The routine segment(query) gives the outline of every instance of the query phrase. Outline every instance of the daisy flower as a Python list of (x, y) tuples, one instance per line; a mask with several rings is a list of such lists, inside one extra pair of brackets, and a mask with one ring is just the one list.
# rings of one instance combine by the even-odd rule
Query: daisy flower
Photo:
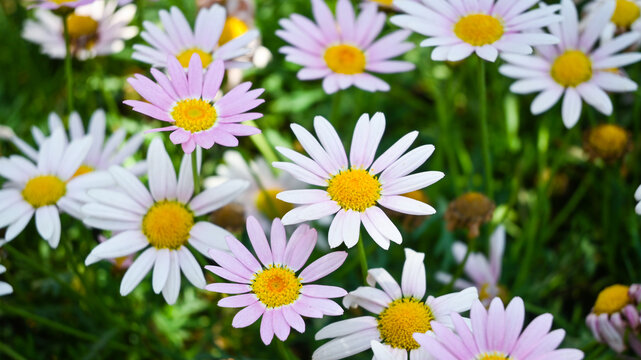
[(74, 198), (82, 194), (89, 188), (109, 185), (113, 182), (107, 174), (98, 172), (85, 176), (72, 178), (85, 159), (92, 144), (92, 138), (88, 136), (67, 143), (62, 129), (56, 129), (51, 136), (44, 141), (39, 150), (36, 164), (21, 156), (16, 155), (0, 158), (0, 175), (8, 180), (0, 192), (0, 228), (6, 228), (5, 239), (0, 245), (10, 241), (20, 234), (35, 214), (36, 227), (39, 234), (53, 249), (58, 246), (61, 233), (59, 210), (74, 214)]
[(170, 126), (154, 129), (150, 131), (172, 131), (169, 137), (173, 144), (181, 144), (184, 153), (191, 153), (198, 146), (209, 150), (215, 143), (233, 148), (239, 144), (236, 136), (245, 136), (257, 134), (261, 131), (254, 127), (240, 124), (240, 122), (261, 118), (262, 114), (250, 111), (265, 101), (258, 98), (264, 90), (259, 88), (249, 91), (251, 82), (242, 83), (216, 100), (225, 72), (225, 68), (222, 60), (215, 60), (204, 72), (200, 56), (193, 54), (186, 74), (178, 60), (174, 58), (167, 59), (169, 78), (157, 69), (150, 69), (157, 83), (139, 74), (127, 80), (131, 85), (147, 102), (127, 99), (124, 103), (131, 106), (133, 110), (162, 121), (169, 122)]
[[(600, 35), (601, 42), (608, 42), (618, 34), (630, 31), (641, 32), (641, 0), (616, 0), (616, 7), (608, 23), (603, 29)], [(595, 0), (585, 5), (585, 11), (591, 16), (595, 15), (598, 10), (603, 4), (613, 0)], [(636, 45), (638, 45), (638, 40)]]
[(389, 91), (390, 87), (387, 83), (369, 73), (397, 73), (413, 70), (416, 66), (406, 61), (390, 60), (395, 57), (401, 55), (414, 48), (413, 44), (403, 41), (410, 35), (409, 31), (402, 30), (396, 31), (375, 41), (384, 26), (386, 18), (384, 13), (378, 12), (375, 4), (364, 4), (361, 12), (357, 17), (349, 0), (338, 0), (335, 19), (326, 3), (322, 0), (311, 0), (315, 23), (298, 14), (294, 14), (288, 19), (281, 19), (280, 24), (284, 30), (278, 30), (276, 34), (291, 45), (280, 48), (280, 52), (286, 55), (286, 60), (304, 66), (297, 75), (300, 80), (308, 80), (323, 79), (323, 89), (329, 94), (346, 89), (353, 85), (368, 92)]
[(64, 9), (64, 10), (77, 8), (77, 7), (89, 4), (97, 0), (37, 0), (33, 3), (32, 7), (36, 7), (51, 10)]
[(391, 23), (429, 37), (421, 42), (421, 47), (435, 47), (431, 55), (432, 59), (438, 61), (460, 61), (475, 53), (484, 60), (494, 62), (499, 53), (529, 54), (533, 52), (532, 46), (554, 44), (560, 41), (557, 37), (539, 32), (540, 27), (559, 22), (562, 18), (557, 15), (558, 4), (528, 11), (538, 1), (528, 0), (474, 0), (470, 1), (450, 0), (422, 0), (422, 4), (411, 0), (395, 0), (394, 5), (406, 13), (391, 17)]
[(167, 58), (177, 58), (180, 64), (185, 70), (189, 67), (191, 59), (194, 54), (198, 55), (202, 64), (206, 67), (216, 60), (224, 61), (226, 67), (249, 67), (251, 63), (235, 61), (239, 57), (245, 55), (250, 51), (246, 46), (260, 34), (254, 29), (246, 32), (240, 36), (223, 44), (221, 42), (226, 19), (226, 9), (219, 5), (213, 5), (210, 9), (203, 8), (198, 13), (193, 31), (183, 13), (175, 6), (171, 8), (169, 12), (163, 9), (159, 13), (164, 31), (149, 21), (142, 23), (145, 30), (140, 35), (149, 45), (135, 44), (132, 58), (150, 64), (154, 67), (168, 67)]
[[(13, 291), (13, 289), (11, 285), (5, 282), (0, 281), (0, 296), (11, 294)], [(0, 274), (2, 274), (6, 272), (6, 268), (4, 266), (0, 265)]]
[(636, 201), (638, 202), (636, 206), (635, 207), (635, 212), (639, 215), (641, 215), (641, 184), (636, 190), (634, 196)]
[(553, 319), (552, 314), (544, 314), (537, 317), (522, 331), (524, 323), (525, 311), (523, 300), (516, 296), (505, 309), (502, 301), (498, 297), (493, 300), (487, 311), (480, 301), (475, 301), (470, 312), (471, 328), (469, 322), (463, 319), (459, 314), (453, 313), (451, 318), (456, 330), (456, 335), (448, 328), (437, 323), (433, 326), (434, 336), (427, 334), (414, 334), (415, 339), (433, 356), (439, 360), (467, 360), (471, 359), (498, 360), (518, 359), (523, 360), (578, 360), (583, 359), (583, 352), (576, 349), (557, 349), (565, 335), (565, 331), (561, 329), (550, 331)]
[[(77, 8), (70, 14), (64, 18), (67, 23), (69, 29), (71, 53), (80, 60), (117, 53), (124, 49), (124, 41), (132, 38), (139, 32), (135, 26), (128, 26), (136, 14), (136, 6), (132, 4), (118, 8), (118, 0), (96, 0), (95, 2)], [(63, 18), (47, 10), (37, 9), (35, 13), (35, 20), (27, 19), (21, 36), (27, 40), (40, 45), (43, 53), (53, 58), (64, 58), (66, 54), (65, 42), (63, 28)]]
[(433, 145), (423, 145), (403, 155), (418, 135), (417, 130), (407, 134), (374, 161), (377, 149), (385, 128), (385, 116), (381, 113), (376, 113), (371, 120), (367, 114), (362, 114), (355, 127), (351, 147), (349, 162), (340, 138), (330, 123), (319, 115), (313, 120), (318, 140), (300, 125), (292, 124), (291, 128), (310, 158), (287, 148), (277, 147), (278, 152), (293, 162), (274, 162), (273, 166), (288, 172), (301, 181), (325, 189), (288, 190), (278, 194), (277, 198), (286, 202), (303, 205), (288, 212), (283, 218), (283, 223), (287, 225), (314, 220), (335, 214), (328, 233), (328, 240), (331, 248), (338, 247), (343, 241), (350, 249), (358, 242), (361, 222), (376, 244), (387, 250), (391, 241), (399, 244), (403, 241), (401, 233), (378, 205), (402, 213), (416, 215), (429, 215), (435, 213), (435, 209), (425, 203), (400, 195), (429, 186), (442, 178), (444, 174), (435, 170), (408, 175), (423, 164), (431, 155), (435, 149)]
[(631, 150), (633, 143), (630, 135), (626, 129), (618, 125), (609, 123), (603, 123), (598, 125), (591, 127), (584, 132), (582, 144), (583, 149), (587, 154), (591, 160), (600, 159), (609, 164), (611, 164), (621, 159)]
[[(346, 358), (370, 348), (372, 341), (380, 342), (397, 359), (426, 359), (426, 350), (413, 339), (412, 334), (429, 332), (437, 324), (451, 326), (450, 314), (468, 311), (477, 296), (476, 288), (471, 287), (460, 292), (444, 295), (437, 298), (430, 296), (423, 302), (426, 290), (426, 273), (424, 263), (424, 254), (405, 248), (406, 259), (403, 267), (402, 280), (400, 286), (386, 270), (381, 268), (369, 269), (367, 279), (369, 287), (361, 287), (349, 293), (343, 300), (343, 305), (347, 308), (360, 306), (377, 316), (365, 316), (336, 322), (325, 327), (316, 334), (316, 340), (335, 338), (317, 349), (312, 356), (312, 360), (325, 360)], [(377, 283), (382, 290), (374, 287)]]
[(454, 231), (457, 229), (466, 229), (468, 232), (468, 238), (471, 239), (480, 236), (480, 226), (489, 222), (492, 218), (496, 207), (494, 201), (481, 193), (472, 191), (462, 194), (450, 203), (445, 213), (446, 228), (450, 231)]
[[(495, 297), (506, 298), (506, 290), (499, 283), (501, 274), (502, 260), (505, 244), (505, 227), (499, 226), (492, 234), (490, 238), (490, 254), (489, 259), (482, 254), (474, 252), (469, 255), (464, 268), (464, 272), (472, 281), (457, 279), (454, 283), (454, 288), (459, 289), (464, 289), (474, 285), (477, 289), (479, 294), (479, 298), (486, 307), (490, 305), (491, 300)], [(455, 242), (452, 247), (452, 251), (457, 264), (460, 264), (463, 260), (467, 251), (467, 246), (460, 242)], [(453, 277), (449, 274), (438, 272), (435, 279), (445, 284), (449, 283)]]
[(255, 253), (256, 257), (239, 241), (232, 236), (225, 238), (231, 254), (215, 249), (209, 249), (210, 256), (220, 266), (205, 266), (209, 271), (233, 283), (213, 283), (206, 286), (209, 291), (235, 295), (220, 299), (217, 306), (235, 308), (244, 307), (235, 316), (231, 325), (236, 328), (243, 328), (252, 324), (262, 316), (260, 334), (262, 341), (267, 345), (271, 343), (274, 334), (282, 341), (286, 340), (292, 327), (302, 334), (305, 330), (305, 324), (301, 316), (319, 318), (325, 315), (337, 316), (343, 314), (343, 309), (329, 298), (344, 297), (347, 291), (335, 286), (310, 284), (331, 273), (343, 264), (347, 256), (347, 252), (341, 251), (329, 253), (318, 259), (296, 274), (306, 263), (316, 243), (318, 233), (306, 225), (299, 226), (288, 241), (283, 223), (277, 217), (272, 223), (270, 240), (269, 244), (261, 226), (254, 217), (248, 217), (247, 222), (247, 232)]
[(162, 293), (168, 304), (175, 304), (180, 288), (180, 270), (195, 287), (204, 288), (205, 279), (200, 266), (188, 248), (188, 244), (206, 256), (209, 248), (227, 249), (223, 238), (230, 233), (206, 221), (197, 221), (197, 217), (209, 213), (231, 201), (248, 187), (247, 181), (233, 180), (193, 196), (194, 186), (190, 155), (183, 155), (178, 180), (171, 160), (160, 139), (156, 138), (152, 142), (147, 153), (149, 190), (131, 173), (118, 166), (112, 166), (109, 171), (120, 188), (116, 190), (110, 189), (89, 190), (88, 194), (94, 201), (82, 206), (87, 226), (118, 233), (96, 246), (87, 257), (85, 264), (89, 265), (103, 259), (115, 259), (142, 251), (128, 269), (121, 282), (120, 292), (124, 297), (133, 290), (153, 267), (152, 287), (155, 293)]
[(526, 56), (510, 54), (503, 56), (508, 64), (500, 66), (499, 71), (504, 75), (518, 80), (509, 88), (512, 92), (520, 94), (540, 92), (531, 105), (531, 112), (537, 115), (549, 110), (563, 95), (562, 114), (563, 122), (567, 128), (573, 127), (579, 119), (582, 109), (582, 100), (607, 116), (612, 113), (612, 103), (606, 92), (627, 92), (636, 91), (637, 85), (634, 81), (615, 73), (611, 70), (640, 61), (641, 53), (617, 54), (639, 40), (641, 34), (632, 32), (621, 35), (614, 39), (595, 48), (595, 42), (613, 14), (615, 6), (615, 1), (605, 2), (594, 15), (587, 18), (583, 25), (579, 26), (576, 7), (571, 0), (561, 0), (563, 20), (560, 25), (555, 24), (548, 27), (551, 33), (563, 39), (557, 46), (537, 47), (537, 55)]

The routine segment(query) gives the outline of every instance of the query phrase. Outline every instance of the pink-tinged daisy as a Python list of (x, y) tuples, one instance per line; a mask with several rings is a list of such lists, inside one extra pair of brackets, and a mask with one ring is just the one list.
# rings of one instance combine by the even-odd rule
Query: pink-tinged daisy
[(158, 128), (150, 131), (171, 131), (170, 140), (175, 144), (181, 144), (185, 153), (191, 153), (198, 146), (209, 150), (215, 143), (233, 148), (238, 145), (237, 136), (245, 136), (257, 134), (261, 131), (254, 127), (241, 124), (241, 122), (260, 118), (263, 114), (255, 112), (246, 112), (265, 102), (257, 97), (265, 90), (261, 89), (250, 90), (251, 82), (242, 83), (223, 95), (220, 99), (216, 99), (225, 73), (223, 60), (216, 60), (204, 71), (199, 55), (193, 54), (186, 74), (180, 63), (174, 58), (167, 59), (169, 78), (157, 69), (150, 69), (157, 83), (139, 74), (127, 80), (137, 92), (149, 102), (126, 100), (125, 104), (132, 106), (134, 111), (173, 124), (166, 127)]
[[(0, 296), (8, 295), (9, 294), (13, 293), (13, 289), (11, 285), (5, 282), (0, 281)], [(0, 274), (2, 274), (6, 272), (6, 268), (4, 266), (0, 265)]]
[(37, 7), (50, 10), (65, 9), (73, 9), (84, 5), (91, 4), (94, 0), (36, 0), (32, 5), (32, 7)]
[(260, 331), (261, 340), (267, 345), (271, 343), (274, 334), (282, 341), (286, 340), (292, 327), (302, 334), (305, 330), (305, 324), (302, 317), (321, 318), (325, 315), (337, 316), (343, 314), (343, 309), (329, 298), (346, 296), (346, 291), (341, 288), (334, 286), (311, 284), (313, 282), (328, 275), (342, 265), (347, 256), (346, 252), (340, 251), (329, 253), (313, 262), (297, 274), (307, 261), (316, 243), (317, 237), (316, 230), (304, 225), (298, 226), (288, 242), (284, 226), (278, 217), (272, 223), (269, 244), (261, 226), (254, 217), (248, 217), (247, 222), (247, 232), (255, 253), (256, 257), (239, 241), (232, 236), (226, 236), (226, 242), (232, 254), (213, 248), (209, 251), (210, 255), (219, 266), (204, 266), (208, 270), (232, 283), (211, 283), (204, 288), (210, 291), (234, 295), (220, 300), (217, 306), (235, 308), (244, 307), (234, 317), (232, 327), (243, 328), (252, 324), (262, 316)]
[[(373, 340), (380, 343), (397, 359), (428, 359), (426, 349), (414, 340), (412, 334), (430, 332), (436, 324), (447, 326), (453, 325), (449, 314), (467, 311), (477, 297), (476, 289), (471, 287), (460, 292), (448, 294), (435, 298), (431, 295), (424, 301), (426, 289), (426, 273), (424, 263), (424, 254), (405, 248), (406, 257), (400, 286), (386, 270), (381, 268), (369, 269), (367, 279), (369, 287), (361, 287), (349, 293), (343, 300), (345, 308), (360, 307), (376, 315), (355, 318), (336, 322), (325, 327), (316, 334), (316, 340), (335, 338), (317, 349), (312, 356), (312, 360), (332, 360), (345, 358), (369, 349)], [(374, 287), (377, 283), (382, 290)]]
[(178, 179), (173, 165), (160, 139), (156, 138), (152, 142), (147, 153), (149, 190), (131, 173), (118, 166), (111, 167), (109, 171), (118, 185), (118, 189), (95, 189), (87, 192), (93, 201), (83, 206), (84, 222), (94, 228), (115, 232), (112, 237), (96, 246), (87, 257), (85, 264), (89, 265), (103, 259), (115, 259), (142, 251), (128, 269), (121, 282), (120, 293), (124, 296), (130, 293), (142, 280), (153, 267), (152, 287), (155, 293), (162, 293), (167, 303), (174, 304), (180, 291), (180, 271), (195, 287), (202, 288), (206, 285), (201, 267), (186, 245), (190, 245), (205, 256), (210, 248), (227, 249), (223, 238), (230, 234), (224, 229), (205, 221), (198, 221), (197, 217), (207, 214), (229, 203), (247, 188), (248, 182), (241, 180), (232, 180), (193, 196), (194, 186), (190, 155), (183, 155)]
[(557, 46), (537, 47), (537, 55), (526, 56), (510, 54), (502, 56), (508, 62), (498, 70), (504, 75), (518, 80), (509, 88), (513, 93), (524, 94), (540, 92), (531, 105), (531, 112), (537, 115), (549, 110), (563, 95), (562, 116), (564, 125), (568, 128), (573, 127), (580, 118), (583, 100), (603, 114), (608, 115), (612, 113), (612, 103), (606, 92), (627, 92), (636, 91), (637, 83), (611, 70), (641, 61), (641, 53), (633, 53), (617, 54), (639, 40), (641, 34), (632, 32), (621, 35), (609, 42), (594, 47), (599, 35), (608, 22), (614, 12), (615, 4), (613, 0), (605, 3), (580, 26), (575, 5), (571, 0), (561, 0), (563, 20), (560, 25), (555, 24), (548, 27), (550, 32), (562, 40)]
[[(641, 32), (641, 0), (616, 0), (616, 6), (609, 23), (604, 28), (600, 35), (600, 39), (603, 43), (609, 41), (618, 34), (630, 31)], [(613, 0), (594, 0), (585, 5), (584, 11), (591, 16), (605, 3)], [(638, 40), (635, 45), (639, 44)]]
[(228, 39), (223, 45), (221, 37), (226, 21), (226, 9), (219, 5), (213, 5), (210, 9), (204, 8), (198, 12), (193, 31), (183, 13), (175, 6), (168, 11), (162, 10), (158, 13), (165, 31), (148, 21), (143, 22), (144, 30), (140, 36), (150, 45), (135, 44), (133, 58), (150, 64), (155, 67), (168, 67), (167, 59), (176, 57), (184, 70), (189, 67), (192, 55), (197, 54), (205, 68), (215, 60), (222, 60), (228, 68), (239, 67), (248, 68), (252, 63), (236, 61), (237, 59), (249, 53), (248, 44), (258, 37), (259, 33), (256, 29), (249, 30), (232, 40)]
[(468, 360), (472, 359), (487, 360), (578, 360), (583, 359), (583, 352), (576, 349), (557, 349), (565, 336), (565, 331), (561, 329), (550, 331), (553, 319), (552, 314), (544, 314), (537, 317), (522, 331), (524, 323), (525, 311), (524, 304), (521, 298), (515, 297), (505, 309), (502, 301), (498, 297), (493, 300), (487, 311), (480, 301), (475, 301), (470, 311), (471, 329), (468, 321), (464, 320), (459, 314), (452, 313), (451, 317), (456, 333), (456, 335), (447, 327), (437, 323), (433, 327), (434, 334), (414, 334), (415, 339), (437, 360)]
[(301, 181), (325, 189), (288, 190), (278, 194), (277, 198), (286, 202), (302, 205), (288, 212), (282, 219), (286, 225), (319, 219), (336, 213), (329, 229), (328, 239), (331, 249), (344, 242), (350, 249), (358, 242), (361, 222), (376, 244), (387, 250), (391, 241), (401, 244), (402, 234), (378, 205), (400, 213), (415, 215), (432, 215), (436, 210), (426, 203), (400, 195), (430, 186), (445, 175), (437, 171), (429, 171), (408, 175), (422, 165), (434, 151), (434, 145), (420, 146), (403, 155), (418, 135), (417, 130), (407, 134), (374, 161), (377, 149), (385, 128), (385, 116), (377, 112), (371, 119), (364, 113), (357, 122), (352, 139), (349, 162), (340, 138), (330, 123), (319, 115), (313, 120), (318, 140), (300, 125), (292, 124), (291, 128), (310, 158), (287, 148), (277, 147), (278, 152), (293, 162), (274, 162), (273, 166), (288, 172)]
[[(482, 254), (474, 252), (469, 255), (464, 267), (464, 272), (472, 281), (472, 282), (458, 278), (453, 284), (455, 289), (464, 289), (474, 285), (479, 293), (479, 298), (486, 307), (490, 305), (490, 303), (494, 297), (506, 298), (506, 289), (499, 284), (501, 274), (502, 260), (505, 244), (505, 228), (500, 226), (491, 234), (489, 247), (490, 253), (489, 259)], [(463, 260), (467, 251), (467, 246), (460, 242), (455, 242), (452, 247), (452, 252), (457, 263), (460, 264)], [(446, 284), (451, 281), (452, 275), (441, 272), (436, 273), (436, 279), (441, 282)]]
[(389, 91), (390, 87), (386, 82), (369, 73), (397, 73), (413, 70), (416, 66), (406, 61), (390, 60), (395, 57), (401, 55), (414, 48), (413, 44), (403, 41), (410, 35), (409, 31), (399, 30), (374, 41), (381, 31), (385, 23), (386, 17), (384, 13), (378, 12), (376, 4), (365, 4), (357, 17), (349, 0), (338, 0), (335, 19), (324, 0), (311, 0), (315, 23), (296, 13), (288, 19), (282, 19), (280, 23), (284, 30), (278, 30), (276, 34), (291, 45), (280, 48), (280, 52), (286, 55), (286, 60), (304, 66), (298, 73), (299, 80), (308, 80), (323, 79), (323, 89), (329, 94), (348, 88), (353, 85), (361, 89), (372, 92), (379, 91)]
[(459, 61), (475, 53), (481, 58), (491, 62), (495, 61), (499, 53), (529, 54), (533, 52), (532, 46), (554, 44), (559, 42), (559, 37), (542, 33), (538, 30), (544, 26), (559, 22), (562, 18), (555, 13), (560, 7), (556, 5), (529, 10), (538, 0), (473, 0), (469, 1), (453, 0), (422, 0), (422, 4), (411, 0), (395, 0), (393, 4), (407, 14), (392, 16), (391, 22), (401, 27), (406, 28), (428, 37), (419, 44), (424, 47), (435, 47), (431, 55), (433, 60), (442, 61)]
[(108, 174), (98, 172), (81, 177), (72, 178), (83, 162), (92, 144), (92, 138), (88, 136), (67, 143), (63, 129), (56, 129), (51, 136), (44, 141), (39, 149), (37, 163), (16, 155), (0, 158), (0, 175), (8, 180), (0, 191), (0, 228), (6, 228), (5, 239), (0, 245), (10, 241), (20, 234), (35, 214), (36, 227), (39, 234), (52, 248), (56, 248), (60, 242), (61, 228), (59, 214), (60, 210), (71, 214), (75, 213), (73, 206), (75, 197), (83, 196), (86, 190), (93, 187), (110, 186), (113, 182)]

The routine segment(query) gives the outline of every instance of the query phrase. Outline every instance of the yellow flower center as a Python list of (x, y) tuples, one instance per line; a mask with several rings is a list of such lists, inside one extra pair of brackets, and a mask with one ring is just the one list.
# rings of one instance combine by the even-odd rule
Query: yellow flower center
[(61, 5), (59, 4), (63, 4), (75, 1), (77, 0), (49, 0), (55, 3)]
[(269, 267), (256, 274), (252, 280), (251, 287), (252, 291), (263, 304), (270, 308), (275, 308), (287, 305), (295, 302), (298, 298), (303, 285), (300, 280), (291, 269), (279, 265)]
[(381, 185), (376, 176), (370, 174), (367, 170), (361, 169), (349, 169), (340, 172), (328, 180), (328, 184), (327, 191), (332, 200), (336, 201), (343, 209), (363, 212), (368, 208), (375, 205), (376, 201), (380, 198)]
[(378, 329), (383, 342), (395, 348), (410, 350), (418, 349), (420, 346), (413, 338), (413, 333), (424, 333), (431, 330), (431, 321), (435, 319), (429, 306), (417, 299), (411, 297), (398, 299), (389, 304), (378, 316)]
[(68, 15), (66, 19), (67, 24), (70, 37), (73, 38), (78, 38), (86, 36), (90, 36), (95, 35), (99, 25), (98, 22), (89, 16), (79, 15), (73, 13)]
[(479, 355), (474, 359), (476, 360), (508, 360), (512, 359), (508, 356), (500, 352), (490, 352), (488, 353), (483, 353)]
[(623, 28), (628, 28), (638, 19), (641, 14), (641, 10), (639, 6), (634, 1), (630, 0), (617, 0), (616, 7), (611, 20), (616, 26)]
[(596, 314), (603, 314), (601, 313), (613, 314), (620, 311), (627, 305), (631, 303), (628, 293), (629, 291), (629, 287), (624, 285), (617, 284), (604, 288), (599, 294), (592, 311)]
[(240, 19), (233, 16), (231, 16), (226, 19), (222, 33), (219, 40), (219, 47), (230, 41), (246, 33), (249, 29), (248, 25)]
[(198, 54), (201, 60), (203, 68), (206, 68), (212, 62), (213, 58), (212, 54), (204, 51), (196, 47), (192, 48), (186, 49), (182, 51), (176, 56), (178, 60), (183, 67), (188, 69), (191, 58), (193, 54)]
[(22, 192), (23, 199), (36, 208), (56, 204), (58, 200), (66, 194), (66, 183), (56, 176), (52, 175), (42, 175), (30, 179), (26, 184)]
[(177, 102), (171, 111), (170, 115), (175, 122), (175, 125), (188, 131), (194, 133), (209, 129), (215, 124), (217, 117), (217, 113), (215, 107), (208, 101), (201, 99), (185, 99)]
[(346, 44), (341, 44), (337, 45), (334, 45), (327, 48), (323, 56), (324, 59), (330, 69), (336, 73), (352, 75), (362, 73), (364, 72), (366, 64), (366, 58), (364, 52), (360, 49), (354, 46)]
[(391, 7), (393, 3), (393, 0), (369, 0), (371, 1), (382, 5), (387, 7)]
[(276, 195), (285, 190), (281, 188), (273, 188), (271, 189), (265, 189), (264, 191), (260, 190), (256, 196), (255, 203), (257, 209), (264, 215), (271, 219), (273, 219), (277, 217), (281, 218), (288, 212), (294, 208), (293, 204), (288, 203), (276, 198)]
[(190, 235), (190, 231), (194, 224), (194, 214), (184, 204), (174, 201), (163, 201), (155, 203), (143, 218), (142, 225), (142, 230), (151, 245), (158, 249), (168, 248), (169, 249), (178, 249), (188, 241)]
[(481, 46), (494, 43), (501, 38), (504, 32), (504, 26), (498, 18), (485, 14), (472, 14), (460, 18), (454, 26), (454, 32), (458, 38), (467, 43), (474, 46)]
[(590, 59), (582, 51), (576, 50), (568, 50), (558, 56), (552, 65), (550, 73), (552, 77), (556, 82), (565, 87), (574, 87), (591, 79), (592, 75), (592, 64)]
[(90, 166), (82, 164), (77, 170), (72, 177), (72, 179), (79, 176), (89, 173), (95, 170), (94, 169), (94, 168)]
[(608, 160), (612, 159), (613, 160), (619, 158), (626, 152), (628, 145), (628, 133), (622, 127), (612, 124), (601, 124), (590, 130), (587, 134), (587, 146), (592, 153), (598, 157)]
[(506, 303), (508, 299), (507, 289), (500, 285), (496, 285), (495, 289), (490, 290), (490, 284), (486, 283), (481, 286), (479, 293), (479, 300), (483, 301), (486, 300), (490, 300), (495, 297), (499, 297), (501, 299)]

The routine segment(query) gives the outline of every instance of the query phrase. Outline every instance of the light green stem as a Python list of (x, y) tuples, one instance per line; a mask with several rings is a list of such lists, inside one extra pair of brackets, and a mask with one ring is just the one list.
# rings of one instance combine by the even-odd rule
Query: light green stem
[(364, 282), (366, 283), (366, 282), (368, 271), (367, 255), (366, 254), (363, 242), (363, 236), (359, 234), (359, 239), (357, 244), (361, 269)]
[[(274, 151), (274, 149), (269, 142), (263, 132), (255, 135), (249, 136), (250, 139), (261, 153), (267, 163), (271, 165), (271, 163), (279, 161), (278, 157)], [(252, 120), (242, 123), (245, 125), (256, 127), (258, 128), (257, 124)]]
[(478, 74), (479, 98), (480, 103), (479, 114), (481, 125), (481, 131), (482, 147), (484, 167), (486, 191), (488, 197), (492, 200), (494, 191), (493, 187), (492, 166), (490, 154), (487, 112), (487, 98), (485, 60), (478, 58), (479, 64), (480, 64)]
[(195, 150), (191, 155), (192, 175), (193, 175), (194, 187), (194, 192), (195, 194), (199, 193), (200, 189), (200, 175), (198, 171), (198, 162), (196, 152)]
[(66, 16), (62, 16), (63, 27), (63, 31), (65, 42), (65, 72), (67, 92), (67, 101), (68, 113), (70, 113), (74, 110), (73, 99), (73, 84), (72, 61), (71, 46), (70, 42), (70, 38), (67, 19), (69, 15), (64, 15)]

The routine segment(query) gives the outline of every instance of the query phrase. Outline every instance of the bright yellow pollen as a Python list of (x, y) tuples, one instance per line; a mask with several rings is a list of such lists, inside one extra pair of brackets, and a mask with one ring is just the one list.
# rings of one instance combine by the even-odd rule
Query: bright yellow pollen
[(613, 314), (623, 309), (627, 305), (631, 303), (629, 295), (628, 296), (629, 287), (624, 285), (617, 284), (604, 288), (599, 294), (593, 308), (593, 312), (598, 315), (604, 313)]
[(616, 26), (623, 28), (628, 28), (639, 18), (641, 14), (641, 10), (639, 6), (634, 1), (628, 0), (617, 0), (616, 7), (611, 20)]
[(393, 0), (370, 0), (370, 1), (389, 7), (391, 7), (393, 3)]
[(209, 129), (215, 124), (217, 117), (217, 113), (215, 107), (208, 101), (201, 99), (185, 99), (177, 102), (171, 111), (170, 115), (175, 122), (175, 125), (188, 131), (194, 133)]
[(302, 286), (301, 280), (297, 278), (294, 272), (287, 267), (281, 267), (280, 265), (267, 268), (256, 274), (252, 280), (251, 287), (252, 291), (263, 304), (269, 308), (275, 308), (287, 305), (296, 301), (299, 297)]
[(364, 72), (366, 64), (366, 58), (364, 52), (360, 49), (354, 46), (346, 44), (341, 44), (328, 47), (324, 53), (323, 57), (329, 68), (336, 73), (352, 75), (362, 73)]
[(431, 322), (434, 318), (430, 307), (421, 301), (411, 297), (398, 299), (389, 304), (378, 316), (378, 329), (383, 342), (395, 348), (411, 350), (421, 347), (413, 338), (413, 333), (424, 333), (431, 330)]
[(246, 33), (250, 28), (241, 19), (231, 16), (226, 19), (222, 33), (219, 40), (219, 47), (230, 41)]
[(49, 0), (55, 3), (60, 5), (61, 4), (72, 2), (77, 0)]
[(59, 199), (65, 195), (66, 191), (66, 183), (54, 175), (41, 175), (43, 176), (38, 176), (31, 179), (27, 182), (22, 192), (23, 199), (36, 208), (44, 206), (56, 204)]
[(332, 200), (336, 201), (343, 209), (363, 212), (370, 207), (375, 205), (376, 201), (380, 198), (381, 189), (381, 185), (376, 176), (370, 174), (367, 170), (361, 169), (350, 169), (340, 172), (328, 180), (328, 184), (327, 191)]
[(504, 354), (499, 352), (493, 352), (489, 353), (484, 353), (479, 355), (474, 359), (477, 360), (507, 360), (511, 359), (511, 358)]
[(204, 51), (198, 48), (194, 47), (195, 48), (186, 49), (179, 53), (176, 57), (180, 63), (184, 68), (188, 68), (191, 58), (194, 53), (199, 55), (202, 63), (203, 68), (206, 68), (211, 63), (213, 59), (212, 54)]
[(568, 50), (557, 57), (551, 67), (550, 73), (552, 77), (556, 82), (565, 87), (574, 87), (591, 79), (592, 75), (592, 64), (590, 59), (582, 51), (576, 50)]
[(467, 43), (474, 46), (481, 46), (494, 43), (501, 38), (504, 32), (504, 26), (498, 18), (485, 14), (472, 14), (460, 18), (454, 26), (454, 32), (458, 38)]
[(77, 170), (72, 177), (73, 178), (89, 173), (94, 171), (94, 168), (90, 166), (82, 164)]
[(66, 19), (67, 24), (70, 37), (75, 38), (79, 38), (85, 36), (91, 36), (95, 34), (99, 26), (98, 22), (89, 16), (79, 15), (72, 13)]
[(294, 208), (293, 204), (288, 203), (276, 198), (276, 195), (285, 190), (281, 188), (273, 188), (271, 189), (265, 189), (264, 191), (260, 190), (256, 196), (255, 203), (257, 209), (264, 215), (271, 219), (273, 219), (277, 217), (281, 218), (288, 212)]
[(142, 230), (151, 245), (158, 249), (168, 248), (169, 249), (178, 249), (188, 241), (190, 231), (194, 224), (194, 215), (184, 204), (174, 201), (162, 201), (154, 204), (143, 218), (142, 225)]

